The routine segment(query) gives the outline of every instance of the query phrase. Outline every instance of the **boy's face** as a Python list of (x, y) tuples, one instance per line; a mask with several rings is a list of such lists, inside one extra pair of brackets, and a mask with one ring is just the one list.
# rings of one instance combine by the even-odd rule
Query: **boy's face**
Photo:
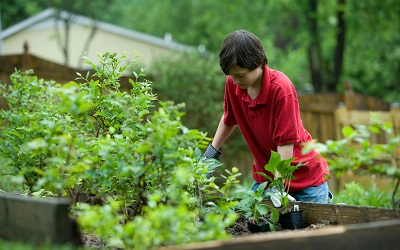
[(238, 85), (239, 87), (243, 89), (247, 89), (252, 86), (257, 86), (255, 85), (261, 84), (262, 75), (262, 71), (261, 66), (260, 66), (255, 69), (251, 71), (247, 68), (241, 68), (236, 66), (236, 67), (231, 68), (228, 72), (234, 83)]

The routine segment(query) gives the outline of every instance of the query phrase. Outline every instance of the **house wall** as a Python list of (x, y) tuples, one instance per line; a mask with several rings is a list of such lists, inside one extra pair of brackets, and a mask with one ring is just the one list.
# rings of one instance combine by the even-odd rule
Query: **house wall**
[[(48, 25), (44, 27), (38, 26), (30, 28), (6, 38), (3, 41), (3, 55), (20, 54), (24, 53), (23, 43), (27, 42), (29, 46), (29, 53), (31, 54), (56, 63), (64, 64), (65, 60), (60, 47), (57, 42), (54, 24), (52, 26)], [(87, 55), (91, 61), (98, 62), (96, 54), (98, 53), (111, 52), (120, 55), (126, 50), (128, 59), (132, 59), (137, 56), (137, 53), (142, 55), (139, 60), (143, 67), (148, 66), (151, 61), (162, 55), (170, 53), (176, 53), (169, 49), (140, 41), (127, 37), (120, 36), (106, 31), (97, 30), (95, 36), (91, 42)], [(90, 33), (90, 27), (86, 27), (81, 25), (73, 25), (70, 30), (69, 59), (69, 67), (78, 68), (85, 65), (82, 64), (81, 55), (84, 50), (85, 43)]]

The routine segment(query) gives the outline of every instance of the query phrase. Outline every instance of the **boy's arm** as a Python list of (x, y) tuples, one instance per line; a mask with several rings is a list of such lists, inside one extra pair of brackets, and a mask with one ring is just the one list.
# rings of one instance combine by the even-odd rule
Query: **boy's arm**
[(220, 148), (221, 146), (224, 142), (230, 135), (233, 131), (236, 126), (227, 126), (223, 121), (224, 116), (223, 115), (218, 126), (214, 137), (212, 143), (209, 144), (207, 149), (203, 156), (206, 158), (213, 158), (219, 160), (220, 155), (222, 154), (222, 150)]
[(225, 141), (231, 134), (236, 127), (236, 125), (232, 126), (229, 126), (224, 123), (224, 116), (222, 116), (218, 126), (214, 137), (212, 142), (212, 146), (218, 150)]
[(293, 154), (293, 152), (294, 144), (292, 143), (293, 144), (288, 144), (280, 146), (277, 147), (277, 151), (281, 156), (281, 160), (286, 160), (292, 158)]
[[(292, 158), (293, 154), (293, 150), (294, 144), (292, 143), (293, 144), (288, 144), (280, 146), (277, 147), (277, 154), (278, 152), (281, 156), (281, 160), (286, 160)], [(276, 172), (275, 175), (275, 177), (280, 177), (280, 176), (279, 172)]]

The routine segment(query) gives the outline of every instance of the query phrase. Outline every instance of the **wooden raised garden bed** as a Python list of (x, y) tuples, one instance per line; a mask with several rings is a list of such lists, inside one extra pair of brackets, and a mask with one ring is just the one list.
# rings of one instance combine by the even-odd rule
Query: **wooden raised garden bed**
[[(400, 211), (386, 208), (325, 204), (295, 202), (290, 205), (298, 204), (303, 214), (303, 219), (306, 226), (323, 224), (328, 225), (314, 230), (308, 229), (294, 230), (255, 234), (236, 238), (231, 240), (202, 242), (180, 246), (160, 247), (164, 250), (177, 249), (217, 249), (221, 250), (258, 249), (327, 249), (396, 249), (400, 244)], [(82, 240), (79, 230), (75, 222), (69, 216), (69, 201), (65, 199), (47, 199), (29, 198), (11, 194), (0, 193), (0, 238), (12, 241), (21, 241), (30, 243), (48, 241), (58, 244), (67, 244), (82, 245)]]
[(54, 244), (66, 244), (81, 245), (82, 242), (79, 230), (76, 222), (70, 218), (70, 202), (68, 199), (58, 198), (48, 199), (25, 197), (16, 194), (0, 193), (0, 238), (11, 241), (18, 241), (33, 244), (47, 243), (50, 242)]
[(178, 247), (176, 246), (159, 248), (163, 250), (178, 249), (203, 249), (226, 250), (259, 249), (277, 249), (281, 250), (288, 249), (366, 249), (397, 249), (400, 245), (400, 210), (396, 210), (385, 208), (358, 206), (293, 202), (292, 204), (298, 204), (303, 214), (303, 218), (305, 226), (322, 224), (328, 225), (314, 230), (309, 229), (285, 231), (257, 234), (241, 237), (226, 241), (212, 241), (185, 245)]

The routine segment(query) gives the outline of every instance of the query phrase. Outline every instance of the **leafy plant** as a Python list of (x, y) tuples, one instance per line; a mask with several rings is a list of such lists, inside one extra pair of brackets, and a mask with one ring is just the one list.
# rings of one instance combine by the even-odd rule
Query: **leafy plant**
[[(135, 249), (151, 248), (162, 245), (229, 238), (224, 229), (235, 221), (237, 216), (232, 208), (235, 202), (229, 195), (232, 189), (239, 182), (235, 179), (240, 175), (235, 168), (223, 175), (224, 182), (220, 186), (215, 183), (216, 177), (205, 178), (208, 169), (221, 163), (199, 161), (200, 149), (208, 146), (209, 140), (200, 130), (186, 128), (182, 122), (184, 104), (175, 105), (168, 101), (159, 102), (154, 110), (156, 97), (152, 92), (151, 82), (138, 80), (144, 75), (143, 70), (131, 81), (131, 91), (123, 92), (119, 90), (119, 78), (128, 66), (120, 66), (126, 57), (111, 53), (99, 54), (100, 66), (93, 64), (84, 56), (85, 61), (94, 69), (94, 74), (78, 75), (79, 82), (71, 82), (64, 85), (37, 79), (30, 72), (13, 74), (13, 85), (0, 85), (9, 109), (0, 111), (0, 122), (5, 125), (0, 127), (0, 156), (6, 165), (0, 171), (18, 181), (27, 195), (44, 196), (67, 196), (73, 199), (73, 212), (85, 232), (95, 234), (103, 239), (107, 245)], [(83, 203), (90, 196), (101, 200), (100, 204), (94, 205)]]
[[(241, 186), (236, 190), (235, 195), (240, 201), (238, 203), (235, 207), (235, 209), (251, 222), (255, 224), (259, 224), (261, 222), (267, 222), (270, 227), (270, 231), (275, 231), (275, 225), (279, 218), (279, 212), (272, 206), (262, 203), (265, 198), (265, 193), (264, 193), (267, 182), (264, 182), (258, 186), (257, 190), (255, 191), (250, 190), (249, 187)], [(269, 215), (267, 219), (268, 213)]]
[[(224, 82), (226, 76), (221, 71), (216, 54), (202, 54), (196, 51), (188, 51), (188, 52), (165, 56), (154, 62), (151, 66), (151, 72), (148, 73), (148, 77), (154, 81), (153, 90), (158, 96), (160, 100), (171, 100), (177, 103), (185, 103), (184, 110), (186, 114), (182, 119), (183, 124), (190, 128), (196, 128), (209, 134), (214, 133), (220, 119), (223, 102)], [(230, 165), (235, 154), (248, 148), (239, 132), (235, 131), (230, 138), (228, 143), (229, 151), (224, 152), (223, 157), (226, 164)]]
[[(271, 157), (268, 164), (264, 168), (271, 173), (275, 178), (263, 173), (257, 173), (267, 178), (268, 182), (261, 183), (258, 187), (256, 191), (249, 190), (245, 187), (240, 187), (236, 192), (236, 194), (241, 200), (235, 208), (247, 218), (253, 220), (256, 224), (264, 217), (268, 214), (270, 214), (268, 222), (272, 230), (274, 230), (274, 226), (279, 219), (279, 212), (275, 207), (262, 203), (266, 196), (274, 196), (278, 198), (282, 205), (282, 212), (284, 213), (290, 210), (287, 206), (289, 201), (288, 194), (286, 191), (290, 186), (290, 181), (294, 179), (293, 172), (303, 164), (300, 163), (295, 166), (291, 165), (293, 158), (285, 160), (281, 160), (281, 157), (279, 153), (271, 151)], [(278, 195), (270, 190), (275, 187), (281, 195)], [(269, 182), (269, 189), (265, 189)], [(279, 173), (278, 177), (275, 173)]]
[[(398, 208), (400, 205), (399, 188), (400, 184), (400, 160), (398, 156), (400, 145), (400, 135), (394, 135), (393, 130), (393, 125), (389, 122), (383, 122), (379, 120), (376, 114), (371, 113), (370, 122), (368, 125), (358, 124), (354, 127), (348, 126), (343, 127), (342, 132), (345, 138), (335, 141), (329, 140), (324, 144), (320, 143), (316, 144), (320, 152), (325, 155), (331, 170), (336, 172), (338, 176), (349, 170), (362, 174), (377, 174), (391, 177), (393, 186), (391, 198), (393, 208)], [(383, 134), (387, 140), (386, 144), (378, 143), (373, 143), (370, 136)], [(304, 149), (306, 151), (315, 146), (310, 145)]]
[(293, 172), (298, 168), (304, 164), (300, 163), (296, 165), (291, 165), (291, 163), (295, 158), (291, 158), (286, 160), (281, 160), (281, 155), (275, 151), (271, 151), (271, 156), (269, 162), (265, 166), (265, 170), (271, 173), (273, 177), (270, 176), (263, 173), (258, 173), (266, 178), (270, 183), (269, 189), (276, 187), (279, 193), (279, 195), (273, 192), (267, 192), (266, 195), (270, 196), (274, 196), (278, 198), (282, 205), (283, 210), (281, 211), (284, 213), (288, 212), (291, 209), (287, 207), (288, 201), (289, 203), (288, 192), (285, 191), (290, 189), (290, 181), (294, 179)]
[[(48, 156), (45, 152), (41, 154), (37, 153), (32, 154), (29, 147), (40, 147), (40, 145), (45, 145), (44, 138), (49, 135), (49, 130), (45, 128), (60, 121), (61, 115), (49, 111), (49, 106), (58, 107), (55, 92), (49, 91), (56, 83), (37, 79), (35, 76), (32, 76), (33, 71), (29, 71), (22, 73), (17, 71), (10, 76), (12, 84), (8, 85), (4, 84), (0, 85), (2, 96), (5, 100), (8, 107), (8, 110), (0, 110), (0, 123), (3, 124), (0, 128), (0, 157), (4, 160), (5, 166), (0, 170), (2, 175), (11, 175), (16, 183), (20, 184), (22, 189), (27, 189), (28, 193), (39, 189), (36, 184), (41, 183), (40, 175), (45, 169), (48, 162)], [(61, 130), (61, 125), (58, 129)]]
[(369, 188), (365, 188), (360, 184), (353, 181), (345, 184), (345, 189), (335, 194), (335, 203), (343, 203), (349, 205), (367, 206), (386, 207), (392, 207), (391, 196), (388, 191), (380, 190), (377, 186), (375, 182), (372, 183)]
[[(225, 174), (215, 177), (215, 174), (210, 177), (206, 174), (211, 170), (213, 171), (222, 165), (218, 160), (211, 158), (204, 161), (203, 156), (200, 150), (196, 148), (195, 153), (195, 157), (197, 161), (197, 164), (193, 165), (193, 171), (195, 174), (192, 187), (188, 188), (188, 189), (192, 196), (196, 197), (198, 202), (197, 205), (200, 209), (199, 213), (200, 219), (207, 213), (218, 213), (229, 214), (233, 212), (233, 208), (236, 204), (237, 200), (234, 195), (236, 192), (235, 190), (240, 181), (237, 178), (242, 175), (237, 168), (233, 167), (231, 171), (227, 169), (224, 170)], [(217, 179), (223, 179), (221, 181)]]

